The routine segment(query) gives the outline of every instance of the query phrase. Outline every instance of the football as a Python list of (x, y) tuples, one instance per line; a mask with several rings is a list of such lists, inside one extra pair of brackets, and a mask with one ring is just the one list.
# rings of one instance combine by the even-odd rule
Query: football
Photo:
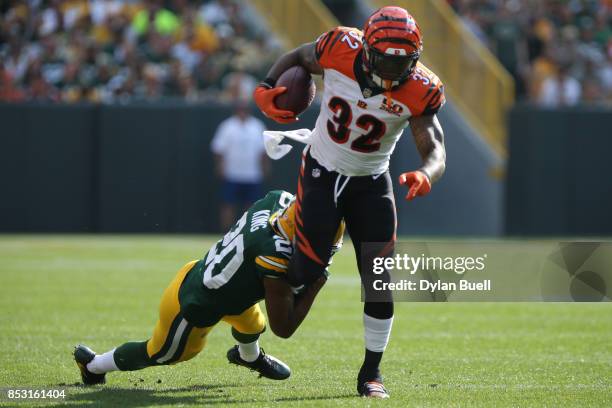
[(288, 110), (294, 112), (296, 116), (300, 114), (308, 108), (314, 99), (316, 87), (310, 74), (302, 67), (296, 65), (283, 72), (277, 81), (276, 87), (286, 87), (287, 91), (275, 98), (275, 104), (279, 109)]

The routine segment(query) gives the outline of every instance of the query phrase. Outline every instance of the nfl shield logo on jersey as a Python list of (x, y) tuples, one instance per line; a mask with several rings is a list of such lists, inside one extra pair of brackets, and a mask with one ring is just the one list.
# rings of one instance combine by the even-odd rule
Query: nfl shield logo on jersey
[(314, 168), (312, 171), (312, 175), (315, 179), (316, 178), (320, 177), (321, 173), (320, 169), (318, 168)]

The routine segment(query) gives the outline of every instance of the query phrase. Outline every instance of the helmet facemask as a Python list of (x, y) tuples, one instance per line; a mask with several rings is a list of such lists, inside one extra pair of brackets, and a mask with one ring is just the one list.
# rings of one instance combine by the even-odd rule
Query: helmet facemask
[(413, 73), (420, 56), (420, 51), (415, 51), (408, 54), (404, 48), (397, 48), (389, 47), (385, 53), (371, 46), (370, 48), (364, 40), (363, 44), (364, 52), (364, 62), (366, 67), (366, 71), (370, 74), (371, 79), (379, 86), (387, 89), (391, 87), (396, 86), (403, 82)]

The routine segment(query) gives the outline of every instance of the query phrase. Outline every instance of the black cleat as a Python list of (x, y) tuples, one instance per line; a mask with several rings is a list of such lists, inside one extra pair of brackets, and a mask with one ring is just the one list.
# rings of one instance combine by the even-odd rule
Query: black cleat
[(259, 373), (259, 377), (264, 377), (275, 380), (283, 380), (288, 378), (291, 374), (291, 370), (286, 364), (274, 357), (266, 354), (262, 348), (260, 354), (256, 360), (252, 362), (248, 362), (242, 359), (239, 354), (238, 345), (236, 345), (227, 351), (227, 358), (230, 363), (243, 366)]
[(105, 384), (105, 374), (97, 374), (90, 372), (87, 368), (87, 364), (93, 360), (96, 355), (97, 354), (87, 347), (79, 344), (75, 348), (73, 354), (76, 363), (80, 370), (82, 380), (85, 385)]

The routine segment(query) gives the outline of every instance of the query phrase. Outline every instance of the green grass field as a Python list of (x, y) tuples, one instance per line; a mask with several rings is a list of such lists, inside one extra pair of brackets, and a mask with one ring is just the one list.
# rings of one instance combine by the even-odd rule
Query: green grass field
[(156, 320), (159, 297), (176, 272), (186, 261), (200, 257), (214, 240), (206, 236), (42, 236), (0, 235), (0, 387), (66, 387), (67, 397), (64, 403), (76, 406), (109, 406), (118, 407), (230, 405), (261, 407), (280, 403), (284, 406), (377, 406), (396, 407), (419, 406), (550, 406), (612, 406), (612, 308), (610, 304), (463, 303), (437, 304), (397, 304), (394, 329), (382, 367), (392, 399), (385, 401), (364, 400), (355, 395), (355, 377), (363, 355), (362, 307), (354, 257), (350, 243), (337, 255), (331, 268), (332, 276), (300, 330), (289, 340), (278, 339), (268, 330), (260, 341), (265, 350), (289, 363), (294, 375), (282, 383), (257, 378), (253, 372), (227, 364), (224, 353), (233, 343), (228, 325), (220, 323), (211, 334), (207, 347), (197, 358), (183, 364), (108, 375), (106, 387), (79, 387), (80, 376), (71, 356), (73, 346), (81, 341), (100, 353), (129, 340), (148, 339)]

